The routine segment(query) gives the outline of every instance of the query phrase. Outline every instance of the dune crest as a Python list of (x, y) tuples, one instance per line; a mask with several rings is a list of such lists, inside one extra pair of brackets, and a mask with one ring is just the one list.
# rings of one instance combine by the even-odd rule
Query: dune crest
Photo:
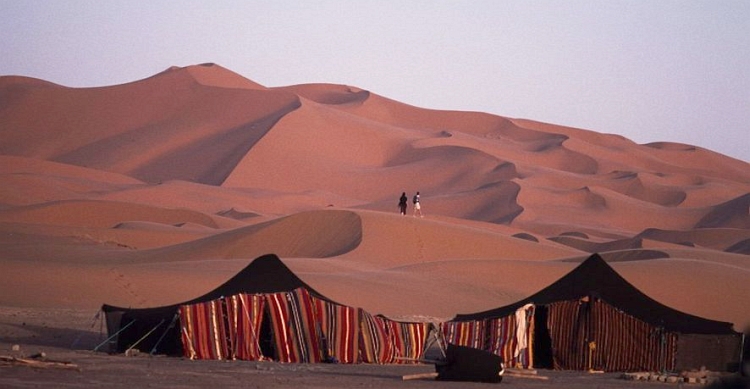
[(147, 221), (164, 224), (172, 225), (183, 222), (190, 222), (212, 228), (218, 228), (216, 222), (210, 217), (191, 210), (165, 209), (159, 209), (155, 207), (133, 204), (104, 201), (68, 200), (35, 205), (27, 206), (0, 211), (0, 222), (52, 225), (109, 228), (126, 221)]
[[(405, 104), (354, 86), (321, 83), (266, 87), (214, 63), (171, 68), (148, 78), (118, 85), (74, 89), (23, 76), (0, 76), (0, 306), (97, 308), (104, 301), (124, 306), (149, 306), (185, 301), (220, 285), (256, 257), (273, 252), (313, 288), (338, 301), (388, 315), (450, 317), (458, 313), (485, 310), (523, 299), (558, 279), (591, 253), (599, 252), (630, 282), (660, 302), (693, 314), (750, 326), (750, 243), (750, 164), (696, 146), (664, 142), (641, 145), (621, 136), (487, 113), (425, 109)], [(398, 203), (401, 192), (408, 196), (406, 216), (399, 214)], [(414, 214), (413, 195), (419, 191), (423, 217)]]
[(273, 88), (275, 89), (287, 91), (321, 104), (332, 105), (359, 105), (369, 98), (371, 92), (364, 90), (343, 85), (329, 84), (305, 84), (299, 85)]
[(750, 192), (739, 197), (717, 205), (700, 220), (695, 228), (707, 228), (728, 227), (744, 229), (750, 229)]

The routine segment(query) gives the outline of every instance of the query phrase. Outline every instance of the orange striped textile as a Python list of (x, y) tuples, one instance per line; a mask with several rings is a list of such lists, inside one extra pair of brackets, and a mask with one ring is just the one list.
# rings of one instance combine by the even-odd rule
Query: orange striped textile
[(423, 322), (404, 322), (396, 321), (385, 318), (384, 322), (388, 332), (390, 340), (393, 344), (395, 358), (394, 363), (405, 364), (414, 363), (423, 358), (427, 339), (431, 329), (433, 328), (431, 323)]
[(470, 347), (485, 350), (487, 349), (487, 326), (488, 320), (478, 320), (476, 321), (452, 321), (440, 323), (441, 331), (446, 341), (451, 344)]
[(179, 306), (181, 333), (185, 357), (192, 359), (214, 359), (223, 360), (232, 358), (224, 318), (224, 301), (220, 299), (207, 302), (188, 305)]
[(502, 357), (507, 367), (523, 368), (527, 369), (533, 367), (533, 356), (534, 322), (535, 306), (529, 305), (526, 309), (522, 308), (516, 311), (515, 315), (488, 320), (487, 327), (489, 337), (486, 350)]
[(289, 363), (299, 362), (304, 363), (312, 363), (321, 362), (323, 358), (320, 348), (320, 343), (317, 333), (315, 311), (309, 292), (302, 287), (290, 292), (273, 293), (265, 295), (273, 331), (276, 353), (275, 359), (280, 362)]
[[(192, 359), (225, 359), (258, 360), (272, 359), (284, 363), (308, 363), (327, 362), (350, 363), (414, 363), (423, 358), (426, 341), (432, 327), (431, 323), (393, 321), (383, 316), (373, 316), (361, 309), (342, 305), (311, 295), (307, 289), (299, 288), (292, 291), (266, 294), (239, 294), (202, 303), (179, 306), (182, 332), (183, 347), (186, 356)], [(264, 334), (272, 337), (273, 355), (264, 355), (260, 340)]]
[(547, 323), (552, 341), (554, 369), (583, 370), (593, 369), (607, 371), (652, 371), (673, 370), (675, 366), (676, 347), (678, 335), (653, 326), (634, 317), (598, 299), (590, 301), (576, 300), (550, 303)]
[(364, 310), (360, 310), (360, 360), (365, 363), (378, 364), (383, 364), (394, 363), (396, 354), (393, 342), (391, 340), (386, 322), (388, 319), (381, 316), (374, 316)]
[(227, 321), (229, 338), (232, 352), (233, 359), (257, 361), (267, 359), (262, 353), (260, 346), (261, 327), (263, 323), (266, 300), (263, 295), (252, 294), (239, 294), (224, 298), (227, 314)]
[(360, 326), (359, 322), (361, 309), (342, 305), (311, 296), (311, 301), (315, 309), (316, 328), (321, 344), (321, 350), (328, 361), (335, 361), (339, 363), (358, 363), (360, 358)]
[[(517, 319), (516, 315), (510, 315), (504, 317), (470, 321), (452, 321), (440, 323), (440, 329), (447, 343), (475, 348), (493, 353), (502, 357), (506, 366), (520, 368), (531, 368), (533, 364), (533, 336), (534, 330), (533, 325), (534, 309), (532, 305), (531, 308), (516, 312), (521, 316)], [(527, 324), (519, 329), (519, 319), (524, 320)]]

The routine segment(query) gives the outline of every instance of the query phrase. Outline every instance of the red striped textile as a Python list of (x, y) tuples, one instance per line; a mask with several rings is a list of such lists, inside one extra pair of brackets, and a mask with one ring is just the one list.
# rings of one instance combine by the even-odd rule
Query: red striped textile
[[(192, 359), (227, 359), (260, 360), (270, 358), (287, 363), (313, 363), (325, 361), (328, 357), (342, 363), (414, 363), (423, 358), (426, 341), (432, 327), (431, 323), (403, 322), (394, 321), (381, 316), (373, 316), (361, 309), (341, 305), (311, 296), (306, 289), (301, 288), (293, 291), (258, 295), (240, 294), (204, 303), (180, 306), (183, 346), (186, 356)], [(273, 336), (275, 356), (264, 356), (260, 347), (261, 329), (267, 314)]]
[(487, 320), (480, 320), (476, 321), (454, 321), (444, 322), (439, 325), (446, 341), (451, 344), (476, 348), (483, 350), (487, 350)]
[(566, 301), (554, 303), (549, 306), (548, 322), (553, 350), (553, 361), (555, 369), (586, 370), (591, 369), (607, 371), (651, 371), (674, 370), (675, 364), (677, 333), (669, 333), (627, 314), (601, 300), (596, 299), (592, 301)]
[(266, 301), (263, 295), (238, 294), (225, 298), (227, 313), (228, 332), (230, 341), (233, 358), (241, 360), (263, 360), (267, 359), (262, 353), (260, 346), (261, 327), (263, 322), (265, 305)]
[(179, 308), (184, 355), (191, 359), (216, 359), (220, 360), (231, 359), (230, 350), (224, 318), (225, 316), (222, 300), (214, 300), (209, 302), (180, 306)]
[[(529, 368), (533, 367), (533, 350), (534, 318), (535, 308), (529, 305), (528, 309), (522, 308), (516, 311), (516, 314), (501, 318), (492, 319), (488, 320), (487, 327), (489, 337), (487, 351), (494, 353), (503, 357), (506, 366), (520, 368)], [(525, 321), (520, 328), (521, 334), (518, 333), (519, 327), (518, 319)], [(519, 344), (522, 342), (526, 344)]]
[(359, 363), (359, 349), (360, 327), (359, 323), (360, 313), (361, 309), (337, 304), (314, 297), (310, 297), (316, 309), (315, 313), (318, 336), (321, 340), (321, 351), (330, 358), (342, 363)]
[(396, 352), (388, 330), (387, 319), (381, 316), (374, 316), (363, 310), (360, 313), (360, 358), (362, 362), (376, 364), (386, 364), (395, 362)]
[(519, 347), (516, 315), (510, 315), (505, 317), (471, 321), (453, 321), (441, 323), (441, 331), (446, 341), (452, 344), (471, 347), (487, 351), (502, 357), (506, 366), (520, 368), (531, 368), (533, 364), (533, 336), (534, 330), (533, 326), (534, 308), (532, 306), (520, 312), (527, 325), (522, 330), (521, 336), (525, 339), (526, 347)]
[(393, 345), (395, 353), (395, 360), (392, 362), (403, 364), (414, 363), (423, 358), (426, 341), (432, 327), (431, 323), (409, 322), (399, 322), (384, 318), (389, 337)]
[(290, 292), (275, 293), (266, 295), (268, 310), (273, 329), (276, 352), (276, 360), (281, 362), (292, 363), (296, 362), (309, 363), (321, 362), (322, 358), (316, 327), (315, 312), (309, 293), (303, 287)]

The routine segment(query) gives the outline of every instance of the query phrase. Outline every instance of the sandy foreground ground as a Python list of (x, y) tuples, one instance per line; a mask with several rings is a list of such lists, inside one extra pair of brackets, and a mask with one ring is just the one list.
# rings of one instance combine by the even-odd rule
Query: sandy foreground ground
[[(394, 365), (283, 364), (272, 362), (224, 361), (193, 361), (183, 358), (149, 355), (145, 353), (128, 356), (122, 354), (110, 355), (102, 351), (93, 351), (106, 337), (106, 329), (102, 333), (101, 322), (87, 310), (65, 309), (39, 309), (0, 307), (0, 357), (14, 357), (57, 363), (44, 367), (0, 361), (0, 388), (34, 388), (51, 386), (61, 388), (105, 387), (119, 388), (148, 387), (173, 388), (201, 388), (205, 387), (244, 388), (476, 388), (498, 385), (511, 388), (598, 388), (609, 389), (678, 387), (678, 385), (658, 382), (630, 381), (622, 379), (620, 373), (591, 374), (584, 372), (539, 370), (532, 376), (506, 376), (500, 384), (456, 382), (441, 382), (428, 378), (404, 380), (403, 377), (435, 372), (430, 364)], [(713, 388), (739, 388), (750, 387), (750, 381), (744, 381), (735, 375), (722, 375), (711, 384)], [(43, 352), (44, 358), (32, 359)], [(684, 384), (679, 387), (703, 387)]]

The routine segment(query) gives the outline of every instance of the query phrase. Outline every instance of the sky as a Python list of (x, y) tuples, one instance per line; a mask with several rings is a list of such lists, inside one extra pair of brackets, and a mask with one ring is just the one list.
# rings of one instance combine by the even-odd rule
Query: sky
[(486, 112), (503, 116), (528, 119), (621, 135), (639, 143), (670, 141), (700, 146), (745, 161), (750, 162), (750, 1), (744, 0), (589, 0), (532, 0), (446, 1), (442, 0), (254, 1), (73, 0), (59, 1), (0, 0), (0, 75), (25, 75), (72, 87), (106, 86), (140, 80), (171, 67), (213, 62), (268, 87), (308, 83), (334, 83), (359, 87), (389, 98), (423, 108)]

